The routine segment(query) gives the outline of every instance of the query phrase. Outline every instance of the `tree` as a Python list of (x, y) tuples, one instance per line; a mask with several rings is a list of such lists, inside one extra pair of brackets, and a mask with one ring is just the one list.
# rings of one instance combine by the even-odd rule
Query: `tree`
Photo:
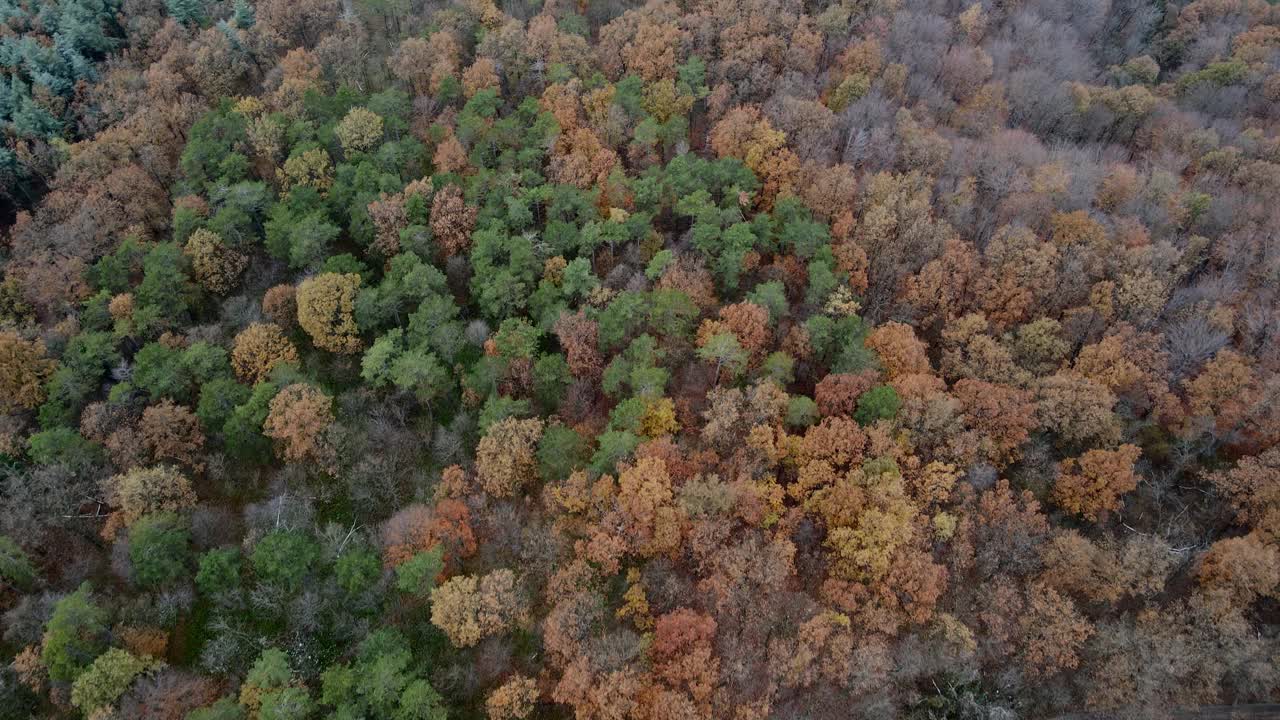
[(494, 424), (480, 441), (476, 449), (476, 460), (477, 476), (486, 492), (496, 497), (512, 497), (537, 477), (537, 466), (536, 449), (543, 432), (544, 422), (539, 419), (524, 420), (513, 417), (508, 417)]
[(112, 648), (101, 655), (76, 679), (71, 688), (71, 703), (89, 717), (115, 703), (125, 692), (138, 676), (159, 665), (156, 661), (137, 657), (124, 650)]
[(290, 329), (294, 328), (298, 318), (296, 296), (296, 289), (293, 285), (284, 284), (271, 287), (263, 296), (262, 305), (263, 314), (272, 322), (284, 329)]
[(36, 571), (32, 564), (30, 559), (20, 546), (7, 536), (0, 535), (0, 581), (22, 590), (28, 589), (37, 577)]
[(145, 515), (156, 512), (180, 512), (195, 506), (197, 498), (189, 479), (175, 468), (166, 465), (149, 468), (136, 468), (124, 474), (113, 477), (109, 483), (114, 504), (118, 506), (123, 524), (128, 527)]
[(244, 382), (255, 384), (267, 378), (276, 367), (283, 364), (297, 365), (299, 361), (297, 350), (286, 336), (280, 326), (273, 323), (254, 323), (236, 336), (231, 356), (231, 360), (237, 376)]
[(266, 582), (277, 584), (288, 592), (295, 592), (301, 587), (302, 582), (319, 558), (320, 549), (309, 536), (299, 531), (289, 530), (276, 530), (263, 537), (255, 546), (250, 558), (257, 577)]
[(144, 587), (163, 587), (171, 584), (187, 575), (188, 571), (187, 565), (189, 534), (186, 523), (176, 514), (169, 512), (160, 512), (143, 517), (130, 527), (129, 540), (129, 550), (135, 582)]
[(40, 657), (52, 681), (72, 682), (82, 674), (106, 647), (105, 637), (107, 630), (108, 613), (93, 602), (90, 597), (91, 587), (85, 582), (74, 592), (62, 598), (54, 605), (53, 612), (45, 626)]
[(487, 717), (491, 720), (525, 720), (533, 712), (539, 696), (536, 681), (531, 678), (517, 674), (489, 694), (485, 703)]
[(1072, 601), (1047, 587), (1036, 584), (1028, 589), (1027, 606), (1020, 620), (1023, 633), (1023, 661), (1033, 674), (1050, 675), (1062, 670), (1075, 669), (1080, 663), (1079, 650), (1094, 631), (1093, 626), (1079, 612)]
[(358, 274), (323, 273), (303, 281), (297, 288), (298, 323), (311, 337), (317, 348), (333, 352), (347, 354), (358, 352), (362, 346), (354, 316), (355, 303), (361, 279)]
[(1041, 427), (1056, 433), (1066, 443), (1078, 445), (1089, 443), (1104, 445), (1113, 443), (1118, 439), (1119, 423), (1113, 409), (1116, 400), (1114, 394), (1103, 385), (1075, 373), (1061, 371), (1040, 381), (1037, 390), (1037, 417)]
[(901, 405), (900, 397), (891, 385), (879, 385), (863, 393), (858, 399), (858, 406), (853, 418), (863, 425), (868, 425), (882, 419), (889, 420), (893, 419), (897, 414)]
[(861, 373), (833, 373), (826, 376), (814, 387), (814, 399), (822, 416), (854, 416), (860, 398), (876, 384), (876, 374), (870, 371)]
[(736, 376), (745, 370), (750, 355), (740, 344), (736, 336), (729, 332), (720, 332), (709, 336), (699, 347), (697, 351), (698, 357), (709, 363), (714, 364), (716, 382), (719, 383), (721, 369), (728, 368), (732, 376)]
[(205, 20), (204, 0), (166, 0), (166, 8), (169, 15), (183, 25), (201, 25)]
[(911, 326), (896, 322), (890, 322), (878, 326), (867, 336), (866, 346), (876, 352), (884, 366), (890, 380), (901, 375), (932, 372), (927, 353), (927, 346), (917, 338)]
[(237, 28), (243, 29), (247, 30), (254, 25), (256, 17), (255, 11), (253, 5), (247, 0), (236, 0), (234, 5), (232, 17)]
[(470, 246), (472, 229), (474, 229), (478, 212), (477, 208), (467, 205), (459, 187), (450, 183), (436, 193), (431, 206), (431, 229), (442, 254), (447, 258), (464, 251)]
[(332, 409), (332, 398), (313, 386), (302, 383), (295, 383), (284, 388), (271, 399), (268, 413), (263, 425), (263, 434), (276, 441), (277, 454), (288, 463), (314, 463), (327, 473), (335, 474), (337, 457), (325, 434), (335, 420)]
[(199, 419), (187, 407), (176, 405), (167, 399), (145, 409), (137, 430), (143, 446), (155, 464), (171, 462), (180, 464), (197, 472), (203, 469), (201, 454), (205, 441)]
[(241, 556), (239, 550), (232, 548), (218, 548), (204, 553), (200, 558), (195, 579), (196, 585), (202, 593), (215, 597), (239, 588), (241, 583), (240, 574)]
[(1264, 543), (1257, 535), (1217, 540), (1201, 558), (1197, 574), (1202, 587), (1226, 593), (1234, 603), (1245, 607), (1261, 597), (1274, 597), (1280, 586), (1280, 552), (1274, 546)]
[(483, 638), (505, 632), (525, 617), (525, 610), (516, 585), (514, 572), (507, 569), (499, 569), (480, 577), (468, 575), (454, 577), (432, 592), (431, 622), (445, 633), (456, 648), (473, 647)]
[(1062, 461), (1059, 470), (1059, 476), (1054, 484), (1052, 495), (1054, 502), (1066, 510), (1095, 522), (1101, 513), (1119, 509), (1121, 496), (1137, 488), (1138, 478), (1132, 467), (1142, 452), (1137, 446), (1125, 444), (1114, 450), (1090, 450), (1078, 458)]
[(217, 234), (201, 227), (191, 234), (183, 248), (184, 253), (190, 261), (195, 278), (204, 288), (216, 294), (222, 295), (233, 289), (248, 265), (248, 258), (242, 253), (227, 246)]
[(566, 355), (570, 371), (577, 377), (590, 378), (598, 376), (602, 369), (603, 361), (598, 350), (598, 323), (590, 318), (582, 311), (572, 314), (562, 313), (556, 321), (554, 331)]
[(344, 152), (349, 158), (353, 153), (369, 151), (379, 144), (383, 134), (383, 118), (365, 107), (353, 107), (333, 130), (342, 146)]
[(57, 364), (46, 356), (43, 343), (36, 341), (27, 341), (14, 331), (0, 332), (0, 412), (7, 413), (22, 409), (30, 409), (38, 406), (45, 401), (45, 382), (52, 376)]

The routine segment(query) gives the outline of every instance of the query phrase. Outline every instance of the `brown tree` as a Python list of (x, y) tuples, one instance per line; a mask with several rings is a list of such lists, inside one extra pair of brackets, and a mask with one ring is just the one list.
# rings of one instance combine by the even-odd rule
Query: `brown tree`
[(603, 368), (603, 360), (598, 349), (598, 323), (581, 311), (571, 314), (563, 312), (554, 324), (554, 331), (565, 353), (570, 370), (575, 376), (585, 378), (596, 378)]
[(263, 426), (263, 433), (276, 441), (277, 453), (283, 461), (294, 463), (312, 463), (329, 474), (336, 473), (337, 455), (326, 434), (334, 421), (331, 398), (322, 391), (310, 385), (295, 383), (284, 388), (271, 400), (268, 414)]
[(1120, 507), (1120, 497), (1136, 488), (1138, 480), (1133, 467), (1141, 452), (1137, 446), (1125, 444), (1114, 450), (1090, 450), (1078, 458), (1063, 461), (1060, 466), (1060, 474), (1054, 484), (1052, 495), (1054, 502), (1067, 511), (1081, 516), (1089, 520), (1096, 521), (1101, 513), (1116, 510)]
[(198, 418), (186, 407), (175, 404), (168, 400), (144, 409), (138, 430), (140, 439), (150, 456), (153, 464), (176, 462), (198, 473), (203, 470), (201, 455), (205, 440)]
[(190, 480), (175, 468), (164, 466), (149, 468), (136, 468), (122, 475), (113, 476), (108, 482), (106, 489), (112, 504), (118, 507), (123, 524), (127, 526), (147, 514), (161, 511), (178, 512), (194, 507), (197, 499)]
[(484, 638), (503, 633), (527, 618), (527, 611), (516, 582), (515, 574), (510, 569), (498, 569), (483, 576), (465, 575), (452, 578), (431, 593), (431, 622), (448, 636), (453, 645), (460, 648), (472, 647)]
[(293, 285), (284, 284), (271, 287), (263, 296), (262, 305), (263, 314), (271, 321), (283, 329), (293, 329), (296, 325), (298, 319), (296, 296), (296, 289)]
[(358, 352), (362, 346), (354, 316), (354, 306), (361, 279), (358, 274), (324, 273), (304, 280), (297, 288), (298, 323), (311, 337), (317, 348), (333, 352), (347, 354)]
[(1084, 643), (1094, 633), (1094, 628), (1079, 612), (1072, 601), (1045, 586), (1036, 584), (1027, 590), (1027, 604), (1020, 621), (1022, 632), (1023, 662), (1032, 674), (1050, 675), (1062, 670), (1075, 669), (1080, 663), (1079, 652)]
[(195, 278), (206, 289), (216, 294), (225, 294), (235, 287), (248, 264), (248, 258), (243, 254), (227, 246), (217, 234), (201, 227), (192, 233), (184, 247), (184, 253), (190, 258)]
[(466, 204), (463, 198), (461, 189), (454, 185), (450, 184), (440, 190), (433, 199), (431, 213), (431, 227), (436, 241), (443, 255), (447, 258), (467, 250), (470, 245), (470, 236), (475, 225), (478, 209)]
[(282, 364), (298, 365), (299, 357), (296, 349), (279, 326), (273, 323), (254, 323), (236, 336), (231, 356), (233, 366), (238, 377), (246, 383), (255, 384), (267, 378), (275, 367)]
[(537, 478), (537, 460), (535, 454), (544, 425), (541, 419), (523, 419), (508, 417), (492, 425), (476, 447), (476, 472), (482, 488), (488, 493), (496, 497), (512, 497)]
[(44, 384), (56, 369), (56, 362), (46, 357), (44, 344), (39, 341), (28, 341), (14, 331), (0, 332), (0, 413), (8, 413), (16, 410), (33, 408), (43, 403), (45, 396)]
[(1251, 535), (1220, 540), (1214, 543), (1201, 558), (1197, 574), (1200, 584), (1208, 589), (1225, 593), (1238, 605), (1247, 605), (1261, 597), (1274, 598), (1280, 586), (1280, 551), (1275, 546), (1264, 543), (1257, 535)]
[(485, 707), (488, 720), (524, 720), (532, 714), (538, 701), (539, 693), (536, 681), (532, 678), (517, 674), (490, 693), (486, 699)]

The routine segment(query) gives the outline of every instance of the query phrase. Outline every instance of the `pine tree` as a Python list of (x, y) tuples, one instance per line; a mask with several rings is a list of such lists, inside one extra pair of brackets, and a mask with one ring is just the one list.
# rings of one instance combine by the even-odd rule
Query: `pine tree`
[(166, 7), (169, 15), (179, 22), (185, 25), (201, 25), (205, 19), (204, 0), (166, 0)]
[(233, 19), (235, 26), (241, 29), (246, 29), (252, 26), (255, 22), (255, 10), (252, 4), (246, 0), (236, 0), (233, 13)]

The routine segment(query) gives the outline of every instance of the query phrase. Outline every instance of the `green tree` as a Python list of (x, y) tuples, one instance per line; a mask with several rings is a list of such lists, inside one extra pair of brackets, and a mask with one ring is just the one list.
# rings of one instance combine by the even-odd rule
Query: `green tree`
[(241, 554), (237, 548), (217, 548), (206, 552), (201, 556), (195, 582), (201, 593), (211, 596), (218, 596), (239, 589), (241, 582)]
[(140, 518), (130, 529), (129, 548), (135, 581), (145, 587), (158, 587), (171, 584), (187, 575), (188, 548), (190, 535), (185, 521), (174, 513), (160, 512)]
[(186, 720), (244, 720), (247, 716), (245, 709), (233, 697), (227, 696), (220, 699), (211, 705), (191, 711), (186, 717)]
[(71, 688), (71, 703), (87, 716), (92, 716), (92, 711), (112, 705), (129, 687), (138, 676), (157, 665), (155, 661), (138, 657), (122, 649), (112, 648), (101, 655), (76, 679)]
[(537, 455), (541, 474), (545, 481), (553, 482), (565, 479), (575, 470), (585, 466), (590, 455), (588, 444), (580, 433), (565, 425), (557, 423), (547, 426), (538, 445)]
[(169, 15), (180, 23), (190, 26), (203, 24), (206, 18), (204, 0), (166, 0), (166, 8)]
[(341, 554), (334, 563), (334, 578), (338, 586), (351, 595), (359, 594), (373, 587), (381, 576), (382, 572), (381, 560), (374, 551), (366, 547), (358, 547)]
[(90, 599), (91, 587), (86, 581), (73, 593), (64, 597), (55, 604), (53, 612), (45, 628), (41, 652), (41, 659), (53, 681), (73, 682), (106, 647), (108, 613)]
[(36, 571), (28, 556), (17, 543), (7, 536), (0, 535), (0, 580), (20, 590), (30, 589), (36, 578)]
[(232, 17), (237, 28), (248, 29), (254, 25), (256, 17), (254, 6), (247, 0), (235, 0)]
[(261, 539), (255, 547), (251, 558), (255, 573), (263, 581), (277, 584), (291, 592), (298, 590), (302, 582), (319, 558), (319, 546), (307, 535), (301, 532), (292, 530), (275, 530)]
[(869, 425), (880, 419), (891, 419), (896, 416), (901, 404), (900, 398), (891, 385), (879, 385), (864, 393), (858, 398), (857, 409), (854, 414), (854, 418), (862, 425)]
[(436, 579), (443, 569), (443, 547), (439, 543), (427, 551), (418, 553), (412, 558), (396, 567), (396, 589), (402, 592), (425, 598), (429, 596), (436, 584)]
[(748, 352), (742, 348), (736, 337), (731, 333), (724, 332), (716, 334), (709, 338), (705, 344), (697, 350), (698, 357), (707, 362), (714, 364), (716, 371), (715, 379), (718, 384), (721, 371), (727, 368), (732, 376), (736, 376), (745, 369), (748, 359)]

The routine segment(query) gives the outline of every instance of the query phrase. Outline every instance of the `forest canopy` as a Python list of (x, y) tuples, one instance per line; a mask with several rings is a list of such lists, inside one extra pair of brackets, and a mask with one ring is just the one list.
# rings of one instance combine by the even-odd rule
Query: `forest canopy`
[(181, 720), (709, 719), (1167, 717), (1175, 710), (1275, 702), (1280, 690), (1280, 19), (1266, 0), (1063, 1), (533, 0), (0, 0), (0, 719)]

